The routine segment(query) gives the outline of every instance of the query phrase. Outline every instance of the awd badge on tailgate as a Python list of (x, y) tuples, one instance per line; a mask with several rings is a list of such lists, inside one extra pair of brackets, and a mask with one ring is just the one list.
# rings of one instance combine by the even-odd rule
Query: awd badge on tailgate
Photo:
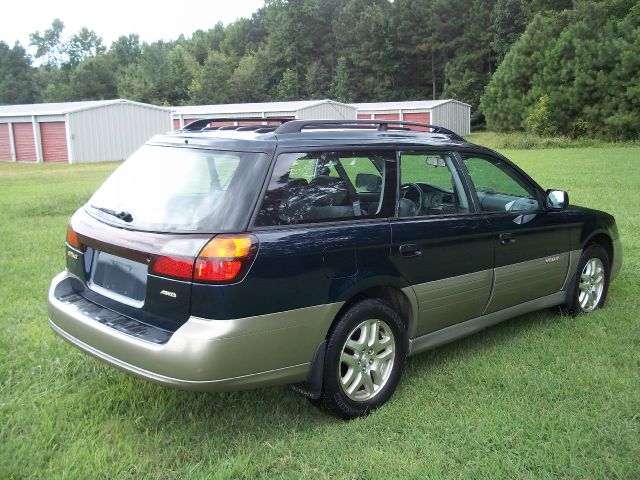
[(75, 260), (78, 260), (78, 254), (77, 254), (70, 250), (68, 250), (67, 253), (67, 255)]
[(171, 292), (166, 290), (162, 290), (161, 289), (160, 294), (173, 298), (176, 298), (177, 296), (175, 292)]

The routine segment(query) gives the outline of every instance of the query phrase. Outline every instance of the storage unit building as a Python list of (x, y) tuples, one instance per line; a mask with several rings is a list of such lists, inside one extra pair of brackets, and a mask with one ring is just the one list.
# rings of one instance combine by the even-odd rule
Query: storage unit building
[[(306, 101), (272, 102), (262, 103), (228, 104), (173, 107), (173, 129), (179, 129), (197, 119), (210, 118), (265, 118), (265, 123), (269, 123), (266, 119), (273, 117), (295, 119), (356, 119), (356, 110), (355, 106), (329, 100), (310, 100)], [(223, 126), (225, 122), (217, 122), (216, 125)], [(230, 122), (229, 124), (237, 123), (241, 124), (242, 122)]]
[(23, 162), (53, 162), (78, 163), (125, 159), (153, 135), (171, 130), (171, 109), (125, 100), (96, 101), (19, 105), (0, 105), (0, 160), (9, 160)]
[(397, 120), (427, 123), (444, 127), (464, 136), (470, 133), (470, 105), (453, 99), (445, 100), (410, 101), (398, 102), (355, 103), (351, 105), (357, 108), (357, 119)]

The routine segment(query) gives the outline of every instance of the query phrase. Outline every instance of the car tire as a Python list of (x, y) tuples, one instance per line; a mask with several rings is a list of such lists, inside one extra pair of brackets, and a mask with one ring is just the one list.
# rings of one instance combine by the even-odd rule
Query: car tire
[(311, 403), (344, 419), (352, 419), (366, 414), (385, 403), (395, 391), (403, 370), (407, 353), (406, 329), (398, 313), (385, 301), (378, 299), (364, 299), (348, 308), (340, 317), (328, 337), (323, 374), (323, 388), (320, 398)]
[(580, 314), (592, 312), (602, 307), (605, 303), (608, 291), (611, 270), (609, 257), (605, 249), (600, 244), (590, 244), (583, 251), (574, 276), (570, 289), (568, 303), (561, 308), (561, 312), (574, 316)]

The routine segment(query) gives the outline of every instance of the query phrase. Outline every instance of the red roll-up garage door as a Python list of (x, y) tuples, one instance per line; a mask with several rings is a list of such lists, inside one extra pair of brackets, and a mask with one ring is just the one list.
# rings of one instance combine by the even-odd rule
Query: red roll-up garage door
[(65, 122), (43, 122), (38, 125), (40, 125), (43, 159), (44, 162), (68, 162), (68, 154), (66, 136)]
[[(282, 122), (276, 121), (267, 121), (267, 125), (280, 125), (281, 123)], [(296, 118), (292, 116), (278, 116), (279, 119), (286, 119), (293, 120)]]
[(372, 115), (370, 114), (358, 114), (357, 117), (357, 119), (362, 120), (368, 120), (372, 118)]
[(399, 120), (399, 114), (395, 113), (390, 113), (392, 114), (375, 114), (375, 119), (382, 120)]
[(9, 123), (0, 124), (0, 160), (11, 160), (11, 151), (9, 131)]
[(399, 114), (397, 113), (389, 113), (387, 114), (375, 114), (375, 119), (380, 120), (399, 120)]
[(37, 161), (37, 157), (32, 123), (14, 123), (13, 126), (14, 137), (17, 161), (32, 162)]
[(180, 120), (178, 119), (173, 119), (173, 126), (174, 130), (179, 130), (180, 128)]
[[(420, 112), (418, 113), (404, 113), (403, 117), (405, 121), (417, 122), (430, 124), (430, 112)], [(430, 131), (430, 129), (425, 127), (416, 127), (418, 126), (412, 128), (416, 130), (426, 131)]]

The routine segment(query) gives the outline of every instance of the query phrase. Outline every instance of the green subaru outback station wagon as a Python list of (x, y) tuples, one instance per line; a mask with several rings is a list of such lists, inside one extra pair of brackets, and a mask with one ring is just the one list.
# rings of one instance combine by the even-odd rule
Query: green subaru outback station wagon
[(50, 325), (63, 339), (106, 363), (153, 382), (186, 389), (215, 391), (286, 384), (322, 408), (348, 419), (361, 415), (387, 402), (399, 383), (406, 357), (433, 348), (521, 314), (553, 306), (571, 314), (588, 313), (603, 306), (609, 285), (622, 267), (622, 247), (614, 218), (607, 213), (571, 205), (565, 191), (544, 189), (501, 154), (469, 143), (445, 128), (407, 122), (374, 120), (354, 121), (281, 121), (279, 125), (216, 126), (213, 119), (204, 119), (173, 133), (156, 136), (126, 161), (70, 219), (66, 243), (67, 269), (53, 279), (48, 296)]

